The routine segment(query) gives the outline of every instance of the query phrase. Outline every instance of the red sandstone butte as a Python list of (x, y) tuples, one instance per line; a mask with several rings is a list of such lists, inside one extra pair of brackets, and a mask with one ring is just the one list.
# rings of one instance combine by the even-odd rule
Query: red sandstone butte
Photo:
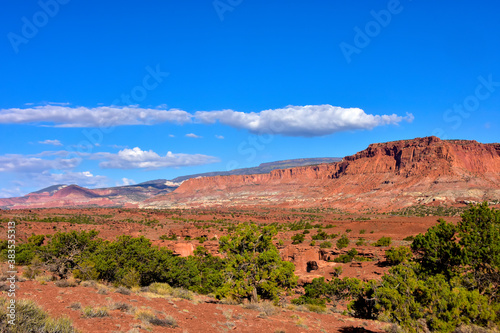
[(309, 207), (329, 207), (349, 210), (370, 209), (386, 211), (413, 205), (435, 202), (447, 204), (463, 203), (469, 201), (498, 201), (500, 197), (500, 143), (486, 144), (465, 140), (441, 140), (435, 136), (415, 139), (373, 144), (366, 149), (339, 162), (335, 163), (275, 170), (267, 174), (206, 177), (187, 180), (173, 192), (145, 200), (141, 207), (156, 208), (178, 208), (232, 206), (248, 207), (255, 206)]

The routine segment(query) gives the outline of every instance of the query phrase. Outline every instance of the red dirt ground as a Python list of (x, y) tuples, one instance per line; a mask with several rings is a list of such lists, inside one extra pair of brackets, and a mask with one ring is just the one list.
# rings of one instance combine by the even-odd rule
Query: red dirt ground
[[(342, 266), (343, 270), (341, 277), (349, 276), (366, 280), (379, 278), (389, 269), (383, 265), (385, 249), (371, 245), (355, 246), (356, 241), (361, 237), (371, 244), (383, 236), (391, 237), (394, 245), (407, 245), (405, 237), (424, 232), (438, 220), (437, 216), (415, 217), (394, 216), (382, 214), (351, 214), (328, 210), (317, 210), (301, 211), (281, 209), (254, 209), (250, 211), (232, 209), (220, 210), (152, 210), (97, 208), (93, 209), (40, 209), (0, 211), (0, 239), (6, 239), (6, 220), (17, 219), (17, 240), (21, 241), (33, 234), (53, 234), (59, 231), (84, 230), (94, 229), (100, 231), (99, 238), (114, 239), (120, 235), (144, 236), (152, 240), (155, 245), (164, 246), (177, 251), (189, 249), (202, 245), (218, 256), (218, 242), (215, 238), (227, 234), (227, 227), (244, 222), (285, 224), (302, 220), (323, 226), (323, 230), (329, 234), (347, 234), (351, 242), (349, 247), (340, 251), (334, 246), (321, 252), (318, 245), (323, 241), (316, 241), (316, 246), (310, 246), (311, 236), (315, 234), (317, 229), (312, 229), (302, 244), (292, 245), (291, 236), (302, 231), (283, 231), (278, 233), (275, 241), (283, 259), (292, 261), (296, 266), (296, 274), (300, 277), (299, 284), (320, 276), (331, 278), (334, 266)], [(239, 305), (205, 303), (212, 298), (196, 295), (193, 301), (169, 298), (152, 298), (152, 294), (142, 293), (125, 295), (115, 292), (108, 286), (108, 294), (99, 294), (95, 288), (81, 286), (62, 288), (51, 282), (43, 284), (32, 280), (17, 283), (19, 287), (18, 298), (34, 299), (39, 305), (55, 317), (63, 315), (70, 317), (76, 327), (83, 332), (166, 332), (170, 331), (189, 332), (357, 332), (382, 332), (387, 324), (374, 321), (360, 320), (330, 311), (326, 315), (283, 308), (279, 313), (267, 317), (254, 310), (246, 309)], [(109, 317), (99, 318), (83, 318), (81, 310), (73, 310), (67, 307), (78, 301), (83, 306), (110, 306), (118, 302), (123, 302), (135, 307), (149, 309), (154, 313), (170, 315), (176, 319), (178, 327), (174, 329), (145, 324), (127, 312), (112, 310)], [(342, 264), (325, 261), (352, 248), (374, 259), (368, 262)], [(95, 224), (79, 224), (67, 222), (39, 222), (45, 218), (68, 217), (76, 215), (90, 216)], [(306, 272), (307, 261), (316, 261), (319, 267), (318, 271)], [(161, 241), (159, 236), (174, 233), (178, 236), (178, 241)], [(183, 240), (187, 237), (207, 236), (209, 240), (201, 244), (197, 240)], [(443, 217), (448, 221), (457, 222), (460, 217)], [(298, 287), (295, 295), (288, 299), (298, 297), (303, 288)], [(341, 312), (344, 307), (338, 307), (336, 311)], [(337, 238), (329, 241), (335, 244)], [(279, 240), (283, 241), (282, 245), (277, 244)]]

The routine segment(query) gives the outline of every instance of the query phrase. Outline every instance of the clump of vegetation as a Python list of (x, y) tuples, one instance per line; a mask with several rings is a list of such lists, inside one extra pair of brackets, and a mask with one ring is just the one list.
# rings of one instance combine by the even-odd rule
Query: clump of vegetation
[(347, 263), (353, 261), (354, 257), (358, 254), (358, 251), (356, 249), (352, 249), (348, 251), (347, 254), (343, 254), (334, 259), (334, 262), (343, 263)]
[(443, 220), (423, 234), (416, 236), (411, 246), (414, 255), (413, 259), (407, 248), (402, 247), (392, 248), (386, 251), (387, 258), (394, 265), (380, 281), (371, 280), (365, 283), (357, 279), (335, 277), (327, 283), (324, 279), (314, 279), (312, 283), (305, 286), (305, 294), (292, 302), (296, 304), (313, 304), (324, 306), (328, 302), (335, 302), (341, 300), (351, 300), (347, 310), (356, 317), (380, 320), (396, 324), (406, 332), (432, 331), (441, 332), (483, 331), (480, 327), (498, 328), (500, 320), (500, 211), (490, 208), (484, 203), (471, 207), (462, 214), (462, 219), (456, 226)]
[(397, 247), (392, 247), (385, 252), (386, 257), (389, 264), (393, 265), (397, 265), (408, 261), (411, 259), (412, 255), (411, 249), (405, 246), (401, 246)]
[(321, 243), (320, 244), (320, 248), (324, 249), (325, 248), (330, 248), (332, 247), (332, 243), (328, 241), (326, 241)]
[(398, 211), (391, 212), (392, 215), (409, 216), (416, 216), (420, 217), (429, 216), (458, 216), (466, 210), (461, 207), (430, 206), (420, 205), (416, 205), (409, 207), (405, 208)]
[(265, 317), (270, 316), (276, 314), (280, 312), (280, 309), (271, 302), (269, 301), (262, 301), (260, 302), (254, 302), (243, 305), (244, 308), (258, 311), (260, 313)]
[(345, 234), (341, 236), (342, 237), (338, 239), (336, 243), (338, 249), (342, 249), (348, 247), (350, 243), (349, 239)]
[(88, 306), (82, 310), (82, 316), (86, 318), (100, 318), (109, 316), (107, 307), (99, 307), (95, 308)]
[(292, 241), (293, 241), (292, 244), (298, 244), (302, 243), (305, 239), (305, 235), (300, 233), (297, 234), (291, 237)]
[(362, 238), (359, 238), (357, 242), (355, 244), (358, 246), (363, 246), (368, 244), (366, 240)]
[(15, 326), (8, 323), (11, 318), (8, 315), (8, 304), (10, 303), (8, 298), (0, 296), (0, 319), (0, 331), (4, 332), (20, 333), (31, 332), (56, 333), (75, 333), (79, 332), (74, 328), (70, 319), (65, 317), (53, 319), (34, 302), (30, 300), (25, 300), (21, 299), (16, 301)]
[(177, 323), (175, 319), (172, 317), (167, 315), (163, 318), (161, 318), (153, 314), (150, 310), (141, 309), (136, 311), (135, 316), (138, 319), (156, 326), (168, 327), (172, 327), (173, 328), (177, 327)]
[(165, 234), (161, 236), (158, 238), (161, 240), (172, 240), (174, 241), (178, 239), (176, 234)]
[(376, 241), (376, 242), (372, 244), (377, 247), (386, 247), (391, 245), (392, 241), (391, 237), (387, 237), (383, 236), (381, 238)]
[(223, 284), (217, 291), (217, 296), (221, 298), (230, 297), (237, 299), (247, 299), (256, 301), (260, 298), (278, 301), (280, 293), (296, 286), (297, 278), (294, 274), (294, 265), (281, 259), (278, 251), (272, 242), (272, 238), (276, 233), (276, 229), (268, 226), (260, 229), (254, 224), (241, 224), (234, 235), (221, 237), (220, 242), (220, 250), (227, 255), (225, 268), (223, 274)]

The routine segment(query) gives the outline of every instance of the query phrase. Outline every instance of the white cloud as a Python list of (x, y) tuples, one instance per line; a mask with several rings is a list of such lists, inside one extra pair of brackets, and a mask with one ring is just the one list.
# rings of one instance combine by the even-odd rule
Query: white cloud
[(24, 193), (20, 187), (14, 187), (10, 189), (0, 189), (0, 198), (5, 198), (18, 197), (24, 195)]
[(220, 135), (216, 135), (214, 136), (218, 139), (224, 139), (224, 136)]
[(122, 178), (122, 184), (119, 184), (125, 186), (136, 184), (136, 182), (134, 180), (126, 178)]
[(46, 139), (48, 140), (40, 141), (37, 143), (44, 144), (58, 146), (62, 146), (62, 144), (59, 140), (55, 139), (56, 140), (52, 140)]
[(20, 108), (0, 109), (0, 124), (25, 124), (48, 123), (57, 127), (108, 127), (124, 125), (148, 125), (167, 122), (177, 123), (181, 124), (191, 122), (192, 115), (185, 111), (174, 109), (167, 110), (132, 107), (119, 107), (111, 106), (107, 107), (103, 106), (93, 108), (81, 107), (73, 107), (58, 105), (46, 105), (22, 109)]
[(97, 153), (92, 157), (95, 159), (103, 159), (104, 161), (99, 164), (101, 168), (118, 169), (156, 169), (172, 167), (181, 167), (207, 164), (220, 161), (216, 157), (199, 154), (173, 154), (172, 152), (168, 152), (166, 156), (161, 156), (152, 150), (144, 151), (137, 147), (131, 149), (125, 149), (118, 152), (118, 154), (106, 153)]
[(16, 154), (8, 154), (6, 155), (0, 156), (0, 172), (18, 172), (22, 173), (24, 172), (31, 173), (54, 169), (59, 170), (65, 170), (72, 169), (78, 165), (81, 159), (75, 158), (65, 159), (61, 158), (51, 159), (51, 160)]
[(193, 133), (188, 133), (190, 134), (186, 134), (185, 136), (191, 138), (202, 138), (202, 136), (199, 136)]
[(393, 124), (397, 124), (404, 120), (409, 122), (413, 121), (413, 115), (408, 114), (404, 117), (395, 114), (389, 115), (371, 115), (358, 108), (345, 108), (328, 105), (308, 105), (306, 106), (290, 106), (280, 109), (272, 109), (259, 112), (244, 113), (231, 110), (213, 111), (199, 111), (195, 113), (195, 118), (203, 123), (214, 123), (218, 121), (222, 124), (237, 128), (246, 129), (254, 133), (261, 134), (280, 134), (286, 136), (301, 136), (308, 137), (328, 135), (334, 133), (342, 131), (362, 129), (371, 129), (378, 126)]
[(108, 182), (108, 178), (104, 176), (97, 175), (93, 175), (90, 171), (76, 172), (71, 172), (71, 171), (59, 173), (53, 173), (46, 171), (38, 174), (31, 174), (26, 176), (30, 177), (33, 182), (38, 185), (38, 187), (42, 188), (57, 184), (76, 184), (80, 186), (91, 187), (103, 187), (107, 186)]
[[(194, 120), (206, 124), (211, 124), (216, 122), (239, 129), (245, 129), (258, 134), (279, 134), (285, 136), (301, 136), (308, 137), (329, 135), (341, 131), (371, 129), (378, 126), (398, 124), (403, 121), (411, 122), (413, 118), (412, 114), (401, 116), (395, 114), (387, 115), (377, 115), (369, 114), (358, 108), (343, 108), (326, 104), (322, 105), (290, 106), (278, 109), (272, 109), (247, 113), (232, 110), (210, 111), (197, 111), (194, 115), (185, 111), (177, 109), (160, 109), (140, 108), (136, 106), (123, 107), (109, 106), (101, 106), (93, 108), (81, 107), (72, 107), (64, 105), (49, 105), (25, 108), (0, 109), (0, 124), (37, 124), (43, 126), (70, 127), (106, 127), (126, 125), (152, 125), (167, 122), (181, 124), (190, 123)], [(185, 136), (194, 138), (199, 137), (191, 132)]]
[(176, 135), (170, 134), (169, 133), (169, 137), (174, 138), (175, 136)]

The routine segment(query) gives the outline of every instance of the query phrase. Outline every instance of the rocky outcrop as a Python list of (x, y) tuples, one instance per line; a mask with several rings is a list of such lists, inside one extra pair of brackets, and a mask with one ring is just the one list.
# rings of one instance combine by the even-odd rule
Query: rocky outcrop
[(485, 200), (494, 201), (500, 199), (500, 144), (482, 144), (475, 141), (459, 140), (441, 140), (435, 136), (415, 139), (373, 144), (366, 149), (354, 155), (346, 157), (341, 162), (303, 167), (275, 170), (267, 174), (231, 176), (205, 177), (187, 180), (177, 190), (164, 196), (158, 196), (145, 201), (142, 207), (181, 207), (252, 206), (259, 205), (293, 207), (332, 207), (350, 210), (369, 208), (380, 210), (391, 210), (417, 204), (423, 204), (435, 201), (453, 203), (469, 200), (481, 201)]
[(194, 254), (194, 245), (190, 243), (176, 243), (174, 246), (174, 254), (182, 257), (186, 257)]
[(0, 199), (0, 208), (72, 207), (81, 206), (111, 206), (155, 208), (238, 207), (267, 206), (294, 207), (327, 207), (355, 211), (362, 209), (372, 209), (380, 211), (388, 211), (417, 204), (479, 202), (483, 201), (500, 202), (500, 144), (486, 144), (465, 140), (441, 140), (435, 136), (415, 139), (372, 144), (365, 150), (344, 158), (340, 162), (273, 170), (266, 174), (238, 175), (192, 178), (185, 181), (175, 190), (165, 184), (147, 183), (130, 186), (90, 190), (73, 185), (59, 188), (46, 192), (39, 191), (20, 198)]

